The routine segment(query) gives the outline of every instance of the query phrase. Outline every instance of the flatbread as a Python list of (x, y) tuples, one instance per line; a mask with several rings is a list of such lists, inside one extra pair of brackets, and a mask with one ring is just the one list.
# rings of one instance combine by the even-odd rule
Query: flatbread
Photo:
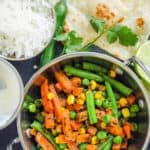
[[(147, 40), (150, 33), (150, 0), (67, 0), (68, 12), (65, 25), (64, 28), (66, 32), (71, 30), (75, 30), (77, 32), (78, 36), (82, 37), (85, 43), (86, 43), (93, 40), (97, 35), (97, 34), (90, 25), (86, 16), (87, 15), (96, 16), (94, 17), (101, 18), (107, 20), (109, 24), (119, 19), (120, 18), (122, 19), (120, 23), (121, 24), (129, 26), (133, 31), (139, 35), (139, 41), (136, 46), (132, 47), (127, 47), (120, 45), (118, 41), (110, 45), (106, 40), (106, 35), (104, 35), (94, 44), (119, 58), (123, 59), (124, 60), (129, 58), (133, 56), (136, 50), (140, 44)], [(58, 0), (52, 0), (53, 5), (55, 5)]]

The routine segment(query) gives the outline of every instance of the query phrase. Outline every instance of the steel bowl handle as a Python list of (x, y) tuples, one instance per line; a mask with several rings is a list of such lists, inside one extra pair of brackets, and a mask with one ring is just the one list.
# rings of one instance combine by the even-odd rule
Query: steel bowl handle
[(20, 143), (20, 141), (19, 137), (17, 137), (11, 141), (7, 146), (7, 149), (5, 150), (13, 150), (13, 145)]
[(132, 63), (135, 63), (139, 65), (148, 76), (150, 79), (150, 67), (149, 67), (142, 62), (144, 61), (142, 61), (138, 58), (135, 56), (133, 56), (133, 57), (124, 62), (127, 66), (128, 65)]

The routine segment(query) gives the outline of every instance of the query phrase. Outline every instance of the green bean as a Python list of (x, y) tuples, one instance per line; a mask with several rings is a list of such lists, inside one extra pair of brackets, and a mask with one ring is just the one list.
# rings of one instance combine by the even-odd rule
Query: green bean
[(94, 80), (98, 82), (102, 82), (103, 80), (104, 79), (100, 76), (90, 72), (82, 70), (78, 68), (73, 67), (69, 65), (66, 65), (64, 69), (65, 72), (71, 75), (80, 76), (78, 77), (86, 78), (90, 80)]
[(111, 150), (112, 144), (113, 136), (109, 136), (108, 140), (104, 143), (103, 144), (99, 144), (98, 146), (98, 150)]
[(118, 118), (118, 110), (116, 101), (115, 96), (113, 92), (112, 88), (109, 82), (106, 81), (105, 83), (108, 96), (109, 100), (110, 98), (111, 104), (112, 112), (115, 117)]
[(94, 96), (92, 92), (90, 91), (89, 90), (86, 94), (86, 102), (88, 114), (89, 118), (90, 124), (94, 124), (98, 122), (96, 114), (96, 112), (94, 100)]
[(108, 70), (96, 64), (87, 62), (83, 62), (83, 69), (90, 71), (97, 72), (107, 73), (108, 71)]
[(31, 125), (31, 127), (35, 129), (39, 132), (49, 140), (56, 150), (61, 150), (57, 144), (55, 143), (54, 138), (48, 130), (44, 129), (42, 125), (37, 121), (34, 121)]
[(129, 96), (133, 91), (133, 90), (122, 83), (109, 77), (105, 75), (102, 75), (103, 78), (107, 81), (119, 92), (125, 96)]

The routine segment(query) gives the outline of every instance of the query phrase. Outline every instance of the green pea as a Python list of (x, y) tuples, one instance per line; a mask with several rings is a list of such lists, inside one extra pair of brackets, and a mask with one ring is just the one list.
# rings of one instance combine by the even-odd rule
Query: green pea
[(102, 101), (98, 99), (96, 99), (95, 102), (96, 106), (99, 107), (102, 105)]
[(137, 104), (133, 104), (130, 108), (130, 112), (132, 113), (136, 113), (139, 112), (139, 106)]
[(99, 131), (97, 134), (97, 138), (100, 140), (106, 139), (107, 137), (107, 133), (104, 131)]
[(70, 114), (70, 119), (76, 119), (77, 113), (75, 111), (71, 111)]
[(28, 108), (28, 103), (25, 101), (23, 104), (23, 109), (27, 110)]
[(42, 103), (40, 99), (38, 99), (34, 101), (35, 104), (38, 108), (42, 106)]
[(134, 122), (135, 123), (132, 123), (134, 131), (137, 131), (138, 129), (138, 124)]
[(111, 123), (112, 121), (112, 116), (108, 114), (107, 114), (102, 117), (102, 121), (106, 123)]
[(82, 150), (86, 150), (87, 144), (88, 143), (82, 143), (79, 145), (79, 149)]
[(82, 83), (84, 86), (88, 86), (90, 83), (91, 82), (87, 79), (85, 77), (82, 81)]
[(121, 136), (117, 136), (113, 138), (113, 142), (116, 144), (121, 144), (122, 142), (122, 137)]
[(35, 104), (31, 104), (28, 106), (29, 112), (34, 113), (37, 111), (36, 105)]
[(106, 100), (104, 100), (102, 104), (102, 105), (105, 109), (109, 107), (110, 107), (110, 103)]
[(59, 144), (60, 149), (64, 149), (67, 148), (67, 144)]

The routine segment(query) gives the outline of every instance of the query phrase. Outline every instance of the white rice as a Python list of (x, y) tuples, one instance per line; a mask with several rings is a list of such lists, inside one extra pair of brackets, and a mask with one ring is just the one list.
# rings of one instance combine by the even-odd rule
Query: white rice
[(51, 6), (49, 2), (49, 0), (0, 0), (0, 54), (4, 55), (5, 56), (14, 56), (17, 58), (24, 57), (26, 58), (31, 57), (35, 55), (45, 48), (44, 47), (48, 44), (48, 43), (54, 31), (54, 19), (51, 15)]

